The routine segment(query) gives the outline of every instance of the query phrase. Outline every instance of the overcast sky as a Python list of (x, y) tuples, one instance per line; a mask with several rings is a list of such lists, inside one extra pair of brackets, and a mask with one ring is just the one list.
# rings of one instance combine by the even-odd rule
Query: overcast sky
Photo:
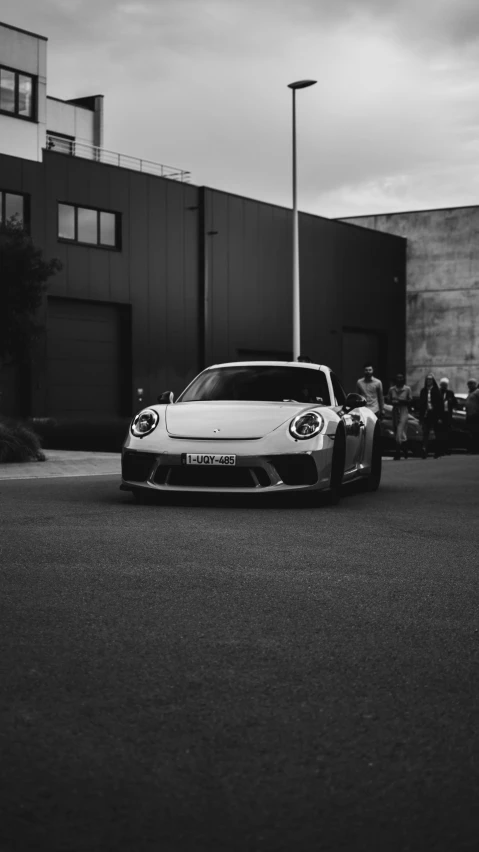
[(48, 95), (66, 99), (92, 94), (105, 95), (105, 148), (190, 170), (192, 182), (287, 206), (291, 205), (291, 93), (286, 84), (296, 79), (313, 78), (318, 84), (297, 94), (299, 209), (330, 217), (474, 204), (479, 204), (479, 0), (123, 0), (2, 0), (1, 20), (48, 37)]

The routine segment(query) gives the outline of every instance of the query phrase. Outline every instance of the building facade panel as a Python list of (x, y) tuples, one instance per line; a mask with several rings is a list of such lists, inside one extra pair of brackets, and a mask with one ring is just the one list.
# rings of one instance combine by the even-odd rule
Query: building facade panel
[(479, 207), (465, 207), (360, 217), (341, 221), (353, 222), (362, 227), (407, 238), (407, 318), (407, 373), (414, 393), (418, 393), (423, 383), (425, 371), (446, 374), (456, 392), (466, 392), (466, 378), (479, 376), (479, 341), (476, 331), (479, 324)]
[(73, 137), (76, 137), (75, 116), (75, 109), (64, 101), (54, 98), (47, 97), (47, 128), (49, 132), (63, 134)]
[(29, 228), (34, 240), (38, 241), (41, 245), (45, 245), (47, 231), (45, 218), (43, 210), (43, 205), (38, 203), (38, 199), (45, 197), (45, 175), (44, 170), (39, 163), (29, 160), (22, 161), (22, 187), (24, 187), (28, 197), (29, 217)]
[[(227, 275), (224, 298), (227, 312), (222, 318), (222, 324), (227, 333), (227, 359), (234, 360), (238, 355), (235, 342), (231, 337), (231, 316), (237, 315), (243, 308), (245, 297), (245, 273), (247, 266), (247, 261), (243, 247), (244, 243), (245, 208), (244, 201), (235, 197), (227, 197), (227, 216), (224, 222), (217, 222), (218, 235), (209, 238), (209, 244), (215, 253), (222, 244), (221, 256), (227, 256)], [(239, 349), (243, 342), (239, 341)]]
[[(44, 160), (38, 167), (44, 177), (44, 184), (45, 190), (43, 196), (34, 198), (35, 207), (40, 211), (45, 223), (45, 251), (54, 256), (59, 257), (62, 263), (66, 263), (68, 256), (68, 246), (58, 242), (58, 203), (70, 201), (69, 192), (69, 158), (61, 155), (45, 153)], [(64, 288), (66, 293), (67, 283), (67, 271), (65, 266), (63, 271), (55, 279), (55, 286)], [(32, 233), (33, 238), (36, 234)]]
[(149, 380), (153, 396), (167, 389), (164, 385), (168, 378), (165, 374), (165, 357), (167, 350), (168, 318), (167, 302), (167, 247), (167, 224), (168, 212), (166, 188), (163, 181), (148, 182), (148, 230), (147, 237), (149, 246), (160, 245), (164, 250), (149, 252), (149, 267), (148, 271), (149, 283), (149, 323), (150, 327), (149, 336), (150, 343), (149, 352)]
[(17, 118), (0, 114), (0, 136), (2, 149), (5, 153), (9, 153), (13, 156), (20, 157), (24, 159), (38, 160), (39, 138), (38, 125), (32, 122), (22, 121)]
[(300, 274), (301, 282), (300, 305), (302, 334), (301, 339), (301, 350), (314, 360), (327, 364), (341, 376), (341, 365), (334, 330), (338, 331), (340, 340), (342, 309), (342, 283), (341, 267), (338, 261), (338, 239), (334, 229), (330, 228), (327, 220), (300, 214), (299, 221), (300, 247)]
[(0, 64), (9, 67), (22, 71), (28, 74), (46, 76), (46, 41), (44, 37), (23, 31), (5, 24), (0, 24), (0, 53), (1, 59)]
[(99, 209), (103, 209), (117, 211), (117, 207), (112, 202), (110, 197), (111, 189), (111, 175), (109, 169), (99, 168), (95, 168), (95, 164), (87, 164), (86, 172), (91, 176), (88, 181), (88, 204)]
[[(187, 265), (186, 260), (188, 254), (198, 259), (198, 244), (195, 231), (190, 228), (191, 211), (187, 208), (195, 205), (196, 192), (191, 193), (191, 187), (171, 180), (164, 180), (167, 204), (165, 240), (161, 248), (166, 257), (166, 279), (163, 284), (167, 293), (166, 313), (167, 317), (166, 338), (166, 352), (170, 353), (168, 358), (169, 372), (175, 388), (182, 387), (198, 371), (198, 350), (197, 301), (191, 299), (192, 294), (197, 294), (199, 286), (198, 266)], [(194, 275), (193, 279), (187, 278), (187, 270)]]
[(128, 239), (129, 251), (130, 297), (132, 304), (132, 319), (133, 381), (135, 391), (139, 397), (138, 388), (146, 389), (150, 366), (149, 351), (150, 343), (151, 317), (149, 309), (148, 247), (148, 208), (147, 201), (148, 197), (147, 180), (146, 175), (136, 175), (129, 173), (129, 206), (128, 229), (124, 236)]
[(184, 196), (184, 238), (183, 242), (184, 260), (184, 309), (185, 323), (184, 338), (185, 384), (191, 380), (201, 366), (200, 349), (199, 319), (200, 315), (200, 283), (199, 262), (200, 258), (199, 245), (200, 238), (198, 209), (200, 192), (196, 186), (183, 184)]
[(64, 101), (55, 98), (47, 97), (46, 103), (47, 129), (49, 133), (68, 136), (91, 144), (95, 144), (95, 133), (94, 122), (95, 114), (93, 110)]
[(4, 157), (0, 169), (0, 190), (5, 191), (9, 191), (13, 193), (28, 193), (28, 185), (26, 184), (22, 160), (15, 157)]
[(109, 283), (110, 290), (108, 298), (118, 303), (130, 303), (133, 297), (130, 270), (130, 241), (129, 237), (130, 219), (130, 174), (127, 170), (119, 169), (111, 166), (92, 164), (96, 172), (102, 171), (108, 180), (108, 187), (104, 203), (109, 205), (109, 209), (116, 211), (121, 214), (121, 251), (108, 251), (110, 276)]
[[(228, 249), (231, 237), (229, 222), (229, 210), (228, 199), (225, 195), (207, 193), (207, 202), (210, 207), (210, 215), (206, 215), (206, 221), (210, 220), (214, 224), (207, 228), (205, 237), (207, 262), (205, 288), (207, 292), (208, 305), (206, 311), (209, 319), (208, 326), (208, 338), (206, 342), (206, 350), (210, 354), (207, 360), (214, 361), (216, 352), (229, 352), (229, 336), (230, 330), (228, 302), (231, 284), (229, 278)], [(212, 287), (214, 281), (216, 286)]]
[[(273, 297), (269, 307), (273, 320), (272, 325), (275, 329), (274, 348), (278, 347), (281, 341), (291, 341), (285, 348), (284, 343), (280, 344), (286, 352), (292, 351), (292, 292), (290, 283), (292, 276), (292, 247), (291, 218), (289, 210), (277, 207), (273, 207), (272, 214), (271, 229), (269, 235), (269, 242), (268, 261), (271, 265), (271, 272), (275, 285)], [(302, 334), (307, 333), (302, 325)], [(286, 304), (286, 310), (282, 305)]]
[[(282, 300), (277, 290), (284, 285), (284, 274), (278, 278), (271, 262), (275, 251), (283, 252), (285, 247), (271, 242), (272, 224), (272, 206), (210, 190), (208, 196), (211, 207), (210, 226), (219, 233), (212, 237), (210, 243), (212, 259), (211, 298), (211, 324), (214, 329), (227, 328), (227, 334), (216, 335), (210, 355), (210, 361), (234, 359), (238, 357), (238, 352), (279, 349), (284, 338), (285, 324), (283, 313), (281, 324), (271, 319)], [(224, 275), (225, 266), (229, 272), (225, 281)], [(221, 292), (227, 286), (228, 293)]]

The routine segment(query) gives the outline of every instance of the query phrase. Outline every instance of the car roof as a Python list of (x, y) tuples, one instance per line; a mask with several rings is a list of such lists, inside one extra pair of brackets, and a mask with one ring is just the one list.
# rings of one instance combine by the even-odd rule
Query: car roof
[(227, 362), (210, 365), (207, 369), (241, 366), (283, 366), (321, 370), (330, 370), (326, 367), (315, 363), (291, 361), (292, 362), (284, 361), (265, 361), (256, 360), (254, 361), (247, 361)]

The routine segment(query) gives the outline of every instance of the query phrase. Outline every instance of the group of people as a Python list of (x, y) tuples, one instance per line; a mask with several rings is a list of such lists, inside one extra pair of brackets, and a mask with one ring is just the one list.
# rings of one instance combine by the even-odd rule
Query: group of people
[[(438, 386), (433, 374), (429, 373), (420, 392), (418, 413), (422, 428), (422, 458), (427, 458), (431, 432), (434, 431), (436, 439), (434, 457), (438, 458), (443, 455), (450, 454), (450, 436), (453, 412), (458, 406), (456, 398), (449, 386), (449, 380), (445, 377), (441, 379)], [(405, 382), (405, 375), (396, 374), (395, 382), (389, 390), (388, 394), (384, 397), (382, 382), (374, 376), (374, 370), (372, 364), (365, 364), (363, 377), (358, 380), (356, 391), (366, 398), (368, 407), (380, 418), (384, 415), (384, 402), (389, 403), (392, 407), (392, 415), (396, 446), (395, 460), (400, 460), (402, 455), (407, 459), (408, 452), (406, 432), (409, 412), (413, 402), (412, 390)], [(469, 452), (479, 453), (479, 387), (476, 379), (470, 379), (467, 383), (469, 393), (465, 401), (466, 417), (466, 428), (470, 436)]]

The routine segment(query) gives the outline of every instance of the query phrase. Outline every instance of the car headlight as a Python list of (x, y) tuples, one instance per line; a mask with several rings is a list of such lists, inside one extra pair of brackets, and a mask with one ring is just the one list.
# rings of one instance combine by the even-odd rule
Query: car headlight
[(159, 415), (154, 409), (144, 409), (136, 415), (131, 424), (131, 431), (134, 436), (141, 437), (151, 433), (156, 427), (159, 421)]
[(290, 432), (293, 437), (297, 439), (307, 439), (313, 437), (319, 433), (323, 427), (324, 423), (323, 417), (318, 413), (314, 411), (310, 411), (303, 414), (297, 415), (292, 421), (289, 427)]

